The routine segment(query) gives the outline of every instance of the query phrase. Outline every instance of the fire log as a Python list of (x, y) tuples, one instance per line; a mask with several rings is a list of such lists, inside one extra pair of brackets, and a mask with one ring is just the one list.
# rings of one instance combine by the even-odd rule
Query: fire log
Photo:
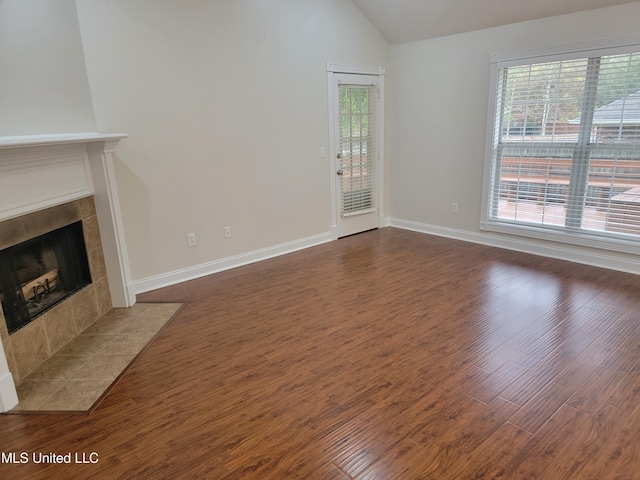
[(26, 301), (29, 301), (38, 295), (37, 294), (46, 292), (58, 285), (58, 269), (54, 269), (23, 285), (21, 291), (23, 296)]

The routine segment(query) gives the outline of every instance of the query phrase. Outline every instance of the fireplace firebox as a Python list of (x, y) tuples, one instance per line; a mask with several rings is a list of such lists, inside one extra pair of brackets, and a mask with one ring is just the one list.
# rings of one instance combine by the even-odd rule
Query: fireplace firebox
[(0, 251), (0, 298), (9, 334), (15, 332), (63, 300), (91, 283), (91, 278), (83, 233), (82, 220), (47, 233)]

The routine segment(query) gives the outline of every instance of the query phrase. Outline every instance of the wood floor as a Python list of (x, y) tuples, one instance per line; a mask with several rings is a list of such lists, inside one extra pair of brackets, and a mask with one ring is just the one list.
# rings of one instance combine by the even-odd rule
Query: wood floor
[(0, 464), (1, 479), (135, 478), (154, 479), (407, 479), (640, 479), (640, 277), (388, 228), (142, 295), (138, 301), (188, 302), (91, 415), (0, 415), (0, 452), (99, 454), (97, 464)]

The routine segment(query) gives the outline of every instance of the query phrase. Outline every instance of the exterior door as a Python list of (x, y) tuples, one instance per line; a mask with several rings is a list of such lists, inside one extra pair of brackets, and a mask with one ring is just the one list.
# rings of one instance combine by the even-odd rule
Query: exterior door
[(333, 77), (333, 117), (333, 139), (331, 151), (335, 160), (333, 169), (336, 215), (336, 237), (341, 237), (380, 227), (380, 157), (379, 132), (381, 123), (379, 116), (379, 75), (371, 75), (335, 73)]

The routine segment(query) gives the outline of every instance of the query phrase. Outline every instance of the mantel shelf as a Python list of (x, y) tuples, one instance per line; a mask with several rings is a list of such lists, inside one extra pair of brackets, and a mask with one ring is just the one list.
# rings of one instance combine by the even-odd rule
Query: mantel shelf
[(15, 136), (0, 136), (0, 149), (16, 148), (38, 146), (69, 144), (80, 143), (88, 143), (104, 141), (118, 141), (127, 137), (129, 135), (122, 133), (112, 133), (106, 134), (94, 132), (86, 132), (84, 133), (56, 134), (35, 135)]

